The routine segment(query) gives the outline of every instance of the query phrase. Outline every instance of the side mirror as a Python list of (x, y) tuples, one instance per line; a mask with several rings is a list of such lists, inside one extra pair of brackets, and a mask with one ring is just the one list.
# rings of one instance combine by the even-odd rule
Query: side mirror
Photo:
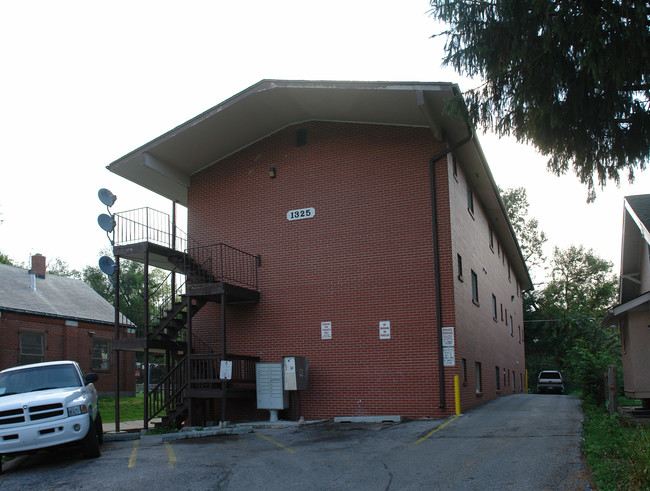
[(85, 379), (86, 385), (87, 385), (91, 383), (97, 382), (99, 378), (97, 374), (93, 373), (88, 373), (87, 375), (86, 373)]

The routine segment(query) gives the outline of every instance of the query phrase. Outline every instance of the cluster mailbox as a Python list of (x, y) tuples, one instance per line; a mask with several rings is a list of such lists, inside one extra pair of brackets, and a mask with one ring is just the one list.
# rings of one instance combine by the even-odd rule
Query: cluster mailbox
[(308, 362), (307, 358), (303, 357), (283, 357), (284, 387), (286, 391), (305, 390), (307, 389)]
[(256, 363), (257, 409), (267, 409), (271, 411), (271, 421), (277, 421), (277, 411), (289, 407), (289, 391), (297, 391), (306, 390), (307, 386), (308, 364), (306, 357), (284, 357), (282, 363)]

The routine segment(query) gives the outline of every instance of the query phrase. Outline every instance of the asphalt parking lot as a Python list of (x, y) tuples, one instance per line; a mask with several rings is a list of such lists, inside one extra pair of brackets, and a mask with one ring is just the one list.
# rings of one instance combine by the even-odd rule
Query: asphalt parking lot
[[(488, 403), (464, 415), (443, 420), (413, 420), (396, 423), (334, 423), (330, 421), (310, 424), (249, 428), (237, 424), (240, 433), (171, 440), (163, 435), (144, 436), (135, 440), (105, 442), (99, 459), (84, 460), (74, 448), (17, 458), (0, 477), (0, 489), (273, 489), (591, 489), (579, 447), (582, 415), (578, 399), (570, 396), (538, 395), (514, 395)], [(544, 466), (530, 465), (542, 461)]]

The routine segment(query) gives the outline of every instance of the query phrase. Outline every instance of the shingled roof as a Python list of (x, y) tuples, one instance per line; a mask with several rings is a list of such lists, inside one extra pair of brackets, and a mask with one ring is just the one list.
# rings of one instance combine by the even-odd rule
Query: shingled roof
[(92, 289), (89, 285), (80, 280), (48, 274), (44, 278), (34, 277), (35, 289), (31, 289), (30, 275), (27, 269), (0, 264), (0, 311), (13, 311), (62, 318), (79, 321), (86, 321), (107, 324), (114, 324), (115, 312), (113, 306)]

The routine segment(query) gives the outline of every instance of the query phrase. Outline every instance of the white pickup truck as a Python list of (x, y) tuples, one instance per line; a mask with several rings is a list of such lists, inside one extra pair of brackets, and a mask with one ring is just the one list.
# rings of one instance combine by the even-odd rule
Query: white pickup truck
[(73, 361), (54, 361), (13, 367), (0, 372), (0, 474), (2, 470), (2, 455), (29, 453), (45, 448), (70, 443), (79, 443), (86, 458), (94, 458), (100, 456), (99, 446), (103, 441), (103, 432), (97, 392), (93, 384), (99, 377), (91, 372), (85, 376), (77, 363)]

